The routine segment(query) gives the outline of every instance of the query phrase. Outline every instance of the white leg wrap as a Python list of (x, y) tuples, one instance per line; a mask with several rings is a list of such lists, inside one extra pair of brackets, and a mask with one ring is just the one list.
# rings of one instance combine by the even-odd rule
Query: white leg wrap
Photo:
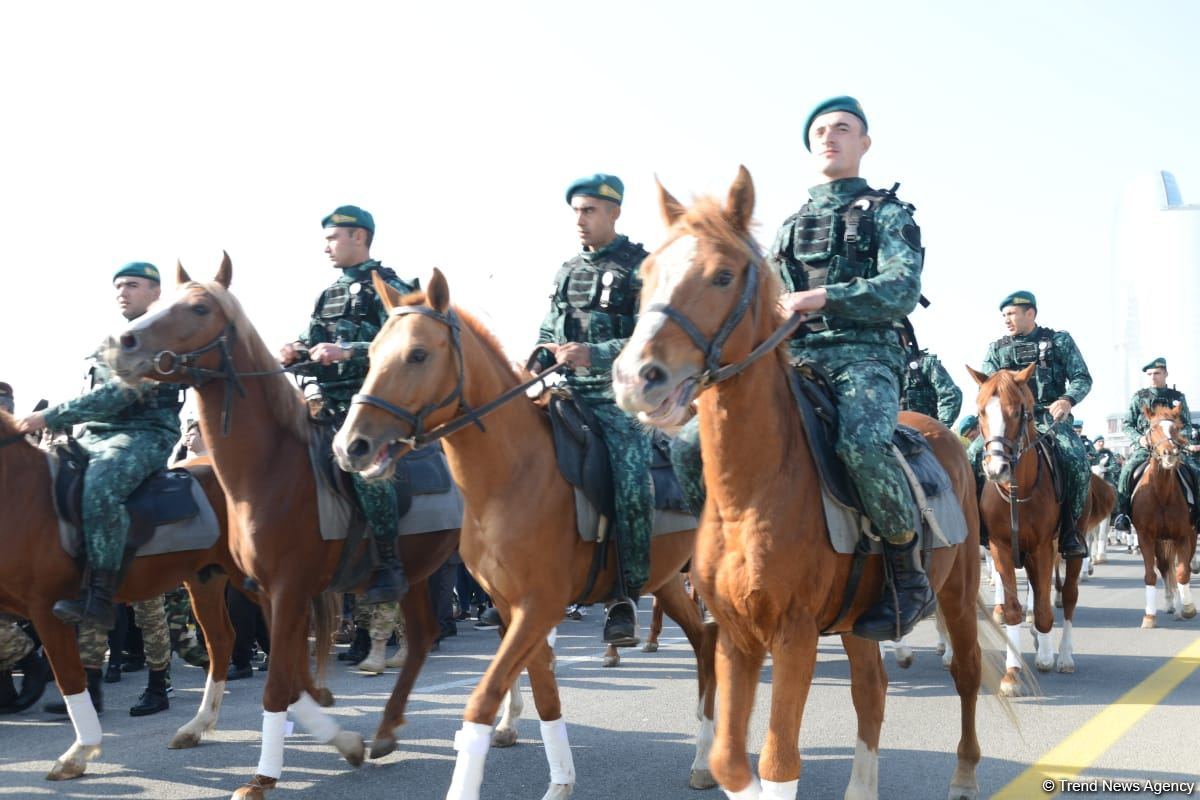
[(1008, 646), (1006, 650), (1006, 668), (1022, 668), (1023, 664), (1020, 654), (1020, 649), (1021, 645), (1020, 638), (1021, 624), (1015, 625), (1005, 625), (1006, 633), (1008, 641)]
[(879, 763), (878, 752), (870, 750), (860, 738), (856, 744), (851, 777), (844, 796), (844, 800), (878, 800), (878, 769)]
[(1189, 584), (1179, 584), (1179, 592), (1181, 604), (1185, 606), (1189, 606), (1194, 604), (1193, 598), (1190, 586)]
[(785, 782), (775, 782), (767, 780), (762, 780), (762, 791), (761, 796), (762, 800), (795, 800), (798, 786), (798, 779)]
[(277, 779), (281, 776), (283, 761), (285, 729), (287, 721), (287, 711), (269, 712), (263, 711), (262, 737), (259, 763), (256, 769), (256, 774)]
[(994, 591), (994, 605), (1003, 605), (1005, 601), (1005, 592), (1003, 582), (998, 578), (997, 578)]
[(557, 627), (554, 627), (547, 636), (547, 642), (551, 649), (555, 647), (557, 636)]
[(1145, 595), (1146, 599), (1145, 606), (1145, 615), (1154, 616), (1157, 612), (1156, 585), (1149, 585), (1145, 587)]
[(752, 781), (745, 789), (735, 792), (728, 790), (724, 790), (726, 795), (729, 800), (761, 800), (762, 794), (762, 790), (757, 778), (752, 777)]
[(550, 771), (550, 783), (555, 784), (574, 785), (576, 775), (566, 727), (565, 718), (561, 718), (550, 722), (542, 721), (540, 725), (542, 738)]
[(99, 721), (89, 693), (85, 690), (75, 695), (64, 695), (65, 704), (76, 733), (76, 743), (82, 745), (101, 745), (102, 735)]
[(709, 770), (709, 759), (715, 735), (715, 722), (711, 720), (702, 718), (696, 742), (696, 753), (691, 770)]
[(455, 734), (454, 747), (458, 754), (450, 787), (447, 794), (447, 800), (478, 800), (487, 753), (490, 747), (492, 726), (464, 721), (461, 729)]
[(299, 696), (298, 700), (289, 706), (289, 710), (300, 724), (318, 741), (322, 743), (330, 743), (340, 731), (340, 726), (328, 715), (324, 712), (308, 692), (302, 691)]

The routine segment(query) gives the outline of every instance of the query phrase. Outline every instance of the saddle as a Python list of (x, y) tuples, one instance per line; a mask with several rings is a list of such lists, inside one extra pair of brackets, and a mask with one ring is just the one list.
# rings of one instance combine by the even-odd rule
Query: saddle
[[(193, 519), (202, 513), (193, 492), (193, 479), (188, 470), (163, 468), (154, 473), (135, 489), (124, 504), (131, 520), (125, 546), (127, 551), (135, 551), (150, 541), (158, 527)], [(83, 529), (82, 505), (84, 482), (89, 455), (73, 438), (54, 447), (54, 454), (58, 460), (58, 468), (54, 484), (54, 501), (59, 518), (79, 531)]]
[[(1200, 486), (1196, 472), (1187, 462), (1181, 462), (1177, 471), (1177, 477), (1183, 492), (1185, 500), (1194, 513), (1200, 510), (1197, 503), (1200, 498)], [(1133, 494), (1136, 494), (1141, 479), (1151, 463), (1151, 458), (1148, 458), (1135, 468), (1131, 476), (1130, 485), (1134, 487)]]

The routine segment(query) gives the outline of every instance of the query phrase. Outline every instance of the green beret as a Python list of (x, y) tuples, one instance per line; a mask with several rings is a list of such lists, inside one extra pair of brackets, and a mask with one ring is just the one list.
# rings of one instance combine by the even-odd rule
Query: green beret
[(1037, 305), (1036, 298), (1032, 292), (1021, 290), (1012, 293), (1005, 297), (1001, 302), (999, 307), (1001, 311), (1008, 306), (1020, 306), (1027, 305), (1033, 307), (1036, 311)]
[(1149, 363), (1145, 365), (1142, 369), (1143, 372), (1154, 369), (1160, 368), (1166, 371), (1167, 367), (1166, 359), (1163, 357), (1157, 357)]
[(575, 194), (581, 194), (611, 201), (619, 206), (622, 202), (624, 191), (623, 182), (616, 176), (600, 173), (580, 178), (572, 183), (566, 191), (566, 202), (570, 204)]
[(867, 119), (861, 105), (855, 98), (848, 96), (839, 96), (825, 100), (813, 108), (804, 122), (803, 131), (803, 139), (806, 150), (811, 151), (809, 136), (810, 129), (816, 117), (832, 112), (843, 111), (858, 117), (862, 123), (864, 135), (867, 131), (868, 127)]
[(1096, 437), (1092, 440), (1094, 444), (1098, 442), (1106, 442), (1105, 437), (1102, 435)]
[(159, 283), (161, 282), (159, 270), (152, 264), (145, 262), (129, 262), (120, 268), (113, 276), (113, 282), (122, 277), (134, 277), (147, 279)]
[(373, 217), (370, 213), (356, 206), (350, 205), (344, 205), (337, 208), (322, 220), (322, 228), (337, 227), (362, 228), (374, 234), (375, 228)]
[(978, 425), (978, 417), (975, 415), (969, 415), (960, 421), (957, 427), (957, 431), (959, 435), (965, 435), (965, 433)]
[(1077, 430), (1080, 430), (1085, 426), (1081, 420), (1073, 420), (1072, 427)]

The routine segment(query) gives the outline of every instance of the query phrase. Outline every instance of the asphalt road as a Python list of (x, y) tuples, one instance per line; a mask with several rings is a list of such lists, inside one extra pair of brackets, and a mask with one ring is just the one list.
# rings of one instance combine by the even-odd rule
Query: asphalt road
[[(1076, 674), (1039, 674), (1041, 695), (1015, 700), (1016, 727), (992, 697), (980, 701), (978, 724), (984, 755), (978, 772), (983, 796), (1047, 797), (1031, 783), (1012, 783), (1066, 740), (1056, 757), (1073, 760), (1078, 779), (1091, 782), (1077, 796), (1124, 797), (1129, 792), (1103, 791), (1102, 779), (1194, 781), (1200, 779), (1200, 657), (1200, 617), (1180, 623), (1160, 612), (1160, 629), (1140, 630), (1143, 599), (1140, 557), (1117, 553), (1083, 586), (1076, 616)], [(171, 751), (165, 747), (175, 729), (193, 714), (203, 688), (203, 673), (176, 660), (173, 670), (175, 692), (170, 711), (137, 720), (124, 713), (144, 687), (145, 673), (129, 675), (119, 684), (105, 686), (104, 753), (80, 780), (57, 784), (42, 780), (53, 761), (74, 739), (69, 725), (35, 710), (0, 720), (0, 797), (137, 798), (223, 798), (250, 776), (257, 762), (263, 677), (229, 683), (218, 728), (197, 750)], [(574, 797), (673, 800), (724, 797), (718, 790), (699, 792), (686, 788), (696, 729), (694, 661), (677, 627), (667, 626), (659, 653), (626, 650), (620, 668), (601, 668), (600, 617), (595, 611), (581, 621), (564, 621), (558, 630), (559, 678), (578, 776)], [(300, 732), (287, 740), (283, 779), (272, 797), (432, 800), (443, 797), (453, 768), (452, 740), (464, 702), (495, 648), (496, 634), (464, 624), (428, 662), (413, 696), (399, 752), (356, 770)], [(923, 623), (910, 639), (917, 653), (913, 667), (900, 671), (886, 655), (891, 680), (880, 762), (880, 798), (943, 798), (949, 784), (958, 732), (958, 700), (933, 648), (937, 637), (931, 623)], [(822, 643), (801, 737), (804, 762), (800, 798), (841, 798), (849, 778), (855, 738), (846, 661), (836, 638)], [(549, 777), (528, 688), (518, 746), (489, 753), (483, 794), (489, 800), (540, 799)], [(330, 677), (340, 724), (370, 737), (395, 674), (369, 678), (338, 664)], [(751, 749), (758, 751), (766, 728), (771, 672), (767, 664), (752, 723)], [(1174, 660), (1166, 675), (1155, 672), (1190, 645), (1195, 657)], [(1032, 670), (1033, 644), (1027, 636), (1024, 656)]]

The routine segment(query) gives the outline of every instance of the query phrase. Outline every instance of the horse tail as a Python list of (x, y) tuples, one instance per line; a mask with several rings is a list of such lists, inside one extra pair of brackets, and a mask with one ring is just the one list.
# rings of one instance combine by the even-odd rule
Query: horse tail
[[(981, 594), (976, 596), (977, 639), (981, 652), (981, 680), (983, 688), (999, 702), (1001, 709), (1012, 725), (1019, 731), (1020, 725), (1011, 699), (1000, 692), (1001, 680), (1006, 673), (1006, 660), (1009, 644), (1005, 632), (992, 618), (991, 609)], [(1040, 686), (1030, 669), (1016, 670), (1019, 676), (1019, 696), (1041, 696)]]
[(312, 599), (312, 611), (314, 619), (316, 666), (316, 686), (324, 687), (329, 657), (332, 646), (336, 620), (340, 617), (341, 596), (333, 592), (324, 592)]

